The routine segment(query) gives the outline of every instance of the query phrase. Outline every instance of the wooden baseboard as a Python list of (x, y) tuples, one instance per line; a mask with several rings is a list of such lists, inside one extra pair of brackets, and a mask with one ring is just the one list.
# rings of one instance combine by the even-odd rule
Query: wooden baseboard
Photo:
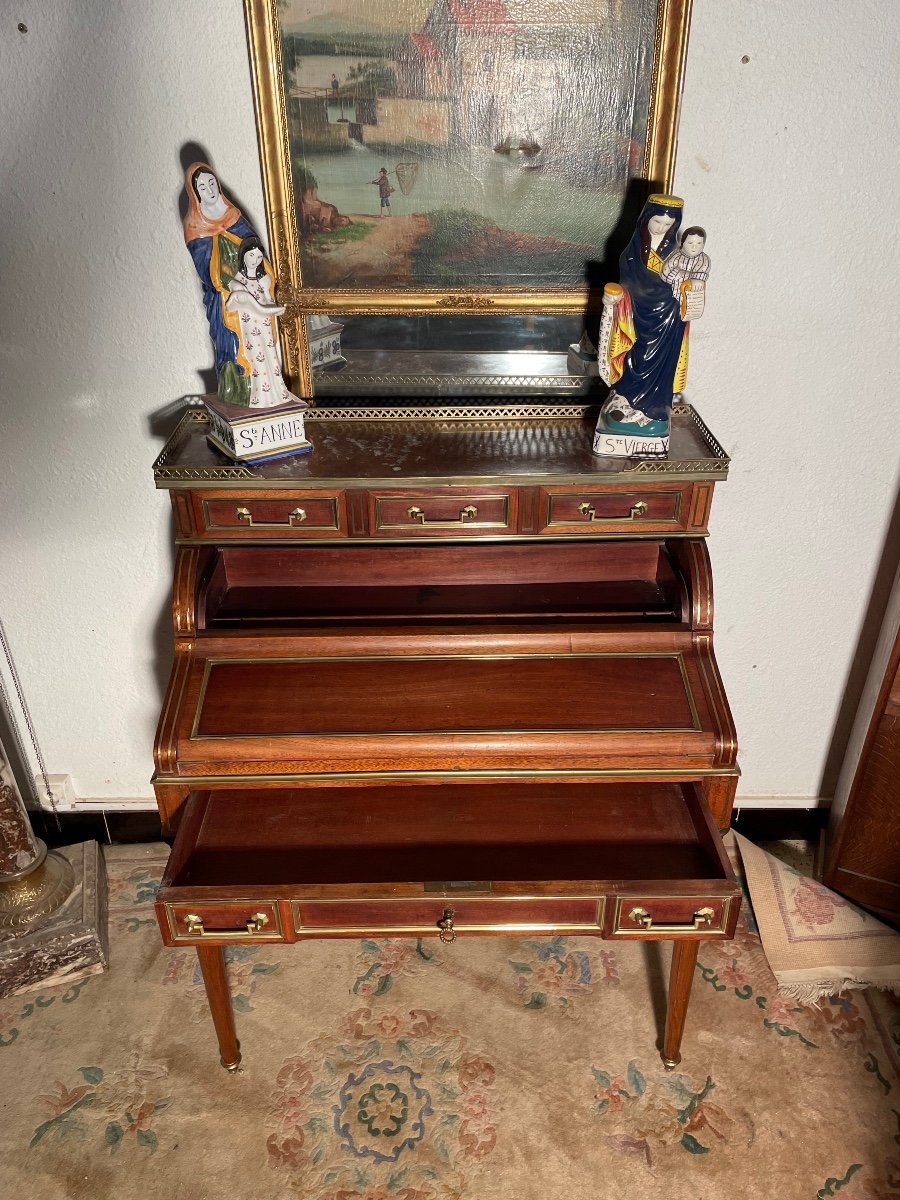
[(830, 797), (787, 795), (753, 796), (742, 796), (739, 790), (735, 800), (734, 809), (767, 810), (774, 809), (797, 810), (828, 809), (832, 802)]

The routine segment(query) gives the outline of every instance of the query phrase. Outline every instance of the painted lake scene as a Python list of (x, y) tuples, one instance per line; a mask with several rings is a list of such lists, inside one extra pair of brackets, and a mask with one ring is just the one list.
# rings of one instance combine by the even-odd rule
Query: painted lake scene
[(286, 101), (303, 286), (319, 288), (553, 288), (584, 285), (586, 264), (599, 258), (621, 214), (629, 180), (642, 173), (657, 11), (654, 0), (284, 0), (279, 7)]

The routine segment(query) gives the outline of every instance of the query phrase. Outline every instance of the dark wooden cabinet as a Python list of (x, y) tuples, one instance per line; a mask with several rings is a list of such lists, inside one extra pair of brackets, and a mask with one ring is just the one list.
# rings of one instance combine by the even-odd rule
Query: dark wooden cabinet
[(676, 945), (663, 1058), (675, 1065), (698, 941), (732, 936), (740, 898), (718, 836), (728, 823), (737, 777), (735, 733), (714, 655), (711, 571), (704, 541), (714, 485), (727, 471), (727, 459), (691, 408), (676, 409), (669, 460), (597, 460), (590, 453), (591, 419), (585, 409), (535, 409), (531, 419), (487, 411), (463, 418), (432, 413), (375, 420), (363, 413), (315, 409), (308, 423), (314, 454), (251, 467), (229, 463), (206, 443), (203, 414), (189, 413), (156, 464), (157, 485), (170, 489), (178, 543), (173, 603), (176, 656), (156, 735), (154, 784), (165, 828), (178, 836), (156, 908), (165, 942), (198, 946), (225, 1065), (239, 1060), (221, 954), (226, 943), (323, 937), (589, 933), (608, 938), (669, 939)]
[(900, 576), (898, 572), (843, 769), (838, 784), (829, 824), (824, 883), (900, 927)]

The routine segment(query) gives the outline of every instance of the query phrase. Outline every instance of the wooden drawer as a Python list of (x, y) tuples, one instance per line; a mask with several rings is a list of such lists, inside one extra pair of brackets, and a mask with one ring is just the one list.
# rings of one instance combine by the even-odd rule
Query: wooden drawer
[(591, 933), (605, 937), (692, 939), (733, 935), (740, 894), (698, 787), (690, 783), (557, 783), (499, 782), (447, 783), (438, 787), (416, 784), (220, 790), (190, 796), (157, 900), (157, 914), (166, 944), (374, 936), (435, 936), (448, 941), (465, 935)]
[(518, 497), (515, 487), (480, 490), (448, 488), (409, 489), (394, 492), (371, 490), (367, 494), (370, 533), (383, 536), (440, 537), (514, 533), (517, 527)]
[(271, 490), (244, 495), (233, 492), (222, 493), (215, 491), (197, 492), (192, 495), (194, 519), (198, 535), (212, 541), (241, 540), (288, 540), (329, 537), (344, 537), (347, 533), (345, 492), (293, 491), (288, 492)]
[(662, 938), (698, 933), (707, 936), (714, 933), (722, 933), (728, 928), (731, 898), (663, 893), (621, 895), (617, 897), (612, 916), (610, 936), (619, 937), (656, 935)]
[(219, 900), (204, 898), (195, 903), (170, 904), (164, 906), (165, 920), (173, 943), (195, 943), (212, 938), (220, 942), (229, 940), (252, 941), (280, 941), (285, 939), (278, 905), (270, 900), (244, 899), (230, 899)]
[(686, 532), (705, 533), (711, 489), (700, 490), (692, 484), (676, 484), (658, 485), (649, 484), (632, 491), (621, 488), (582, 488), (566, 485), (539, 489), (538, 516), (538, 532), (545, 534), (612, 534), (631, 537), (647, 534)]
[[(546, 896), (527, 898), (488, 897), (479, 899), (462, 899), (444, 894), (431, 899), (414, 897), (392, 900), (361, 899), (348, 901), (320, 900), (295, 901), (293, 905), (294, 931), (300, 937), (429, 935), (439, 932), (443, 921), (446, 936), (456, 933), (600, 933), (603, 925), (604, 901), (602, 897), (577, 898)], [(454, 886), (448, 881), (446, 891)]]

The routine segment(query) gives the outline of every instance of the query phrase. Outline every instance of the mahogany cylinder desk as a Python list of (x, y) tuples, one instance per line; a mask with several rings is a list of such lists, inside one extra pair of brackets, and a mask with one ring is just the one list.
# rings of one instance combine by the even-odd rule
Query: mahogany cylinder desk
[(175, 657), (156, 736), (154, 784), (165, 832), (177, 835), (155, 909), (166, 945), (197, 947), (224, 1067), (241, 1061), (222, 954), (227, 944), (351, 937), (591, 934), (615, 940), (664, 939), (674, 944), (662, 1058), (672, 1068), (677, 1061), (699, 941), (733, 937), (740, 895), (719, 837), (729, 822), (737, 777), (735, 732), (713, 650), (712, 578), (705, 542), (714, 487), (727, 473), (728, 459), (691, 406), (677, 405), (668, 459), (601, 459), (591, 455), (592, 416), (584, 406), (431, 410), (313, 409), (307, 422), (314, 453), (250, 466), (229, 462), (207, 443), (205, 412), (190, 409), (155, 464), (156, 486), (170, 490), (177, 543), (173, 604)]

